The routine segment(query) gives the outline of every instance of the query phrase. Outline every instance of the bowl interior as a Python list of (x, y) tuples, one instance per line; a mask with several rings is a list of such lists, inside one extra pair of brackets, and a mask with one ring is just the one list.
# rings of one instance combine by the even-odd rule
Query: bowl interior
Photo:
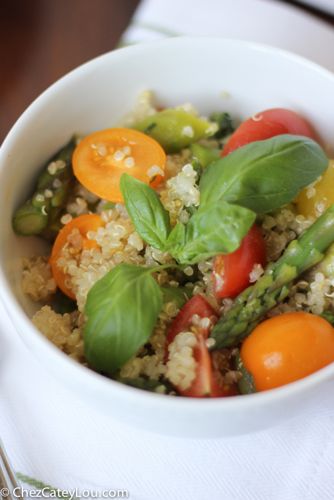
[(157, 102), (167, 107), (192, 102), (204, 115), (216, 110), (229, 112), (238, 120), (267, 108), (276, 107), (288, 107), (300, 113), (313, 124), (327, 148), (334, 144), (334, 76), (325, 70), (296, 56), (274, 49), (250, 43), (208, 38), (184, 39), (180, 38), (119, 50), (100, 57), (79, 68), (56, 83), (37, 99), (16, 123), (2, 146), (0, 158), (0, 210), (2, 221), (0, 256), (0, 264), (4, 277), (2, 285), (2, 296), (7, 308), (11, 309), (14, 297), (29, 317), (35, 310), (35, 306), (22, 295), (20, 284), (20, 258), (48, 250), (38, 239), (17, 237), (12, 233), (11, 218), (14, 210), (30, 191), (37, 173), (43, 163), (75, 133), (85, 133), (115, 125), (124, 114), (131, 111), (140, 92), (146, 89), (154, 91)]

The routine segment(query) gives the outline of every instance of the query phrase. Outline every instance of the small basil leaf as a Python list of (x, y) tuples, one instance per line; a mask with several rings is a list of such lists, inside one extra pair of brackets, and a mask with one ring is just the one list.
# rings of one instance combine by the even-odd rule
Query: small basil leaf
[(84, 331), (84, 342), (86, 358), (90, 365), (97, 370), (110, 375), (125, 364), (148, 340), (156, 323), (162, 304), (162, 293), (157, 283), (151, 275), (156, 269), (140, 267), (128, 264), (120, 264), (109, 272), (92, 287), (88, 294), (85, 310), (87, 320)]
[(170, 230), (170, 225), (169, 214), (164, 208), (157, 194), (154, 190), (144, 183), (127, 174), (123, 174), (121, 178), (120, 185), (127, 210), (138, 233), (143, 239), (147, 243), (160, 250), (164, 251)]
[(180, 308), (191, 298), (192, 292), (191, 290), (185, 287), (175, 287), (167, 286), (165, 287), (161, 287), (161, 290), (163, 294), (163, 302), (166, 303), (170, 302), (174, 302), (178, 308)]
[(204, 208), (200, 208), (190, 219), (185, 229), (185, 242), (183, 246), (178, 246), (171, 250), (172, 253), (181, 264), (193, 264), (202, 260), (221, 253), (231, 253), (239, 247), (242, 240), (253, 224), (257, 215), (249, 209), (234, 205), (222, 201), (217, 204), (212, 204)]
[(322, 148), (313, 140), (302, 136), (280, 135), (267, 140), (254, 142), (240, 148), (221, 159), (208, 166), (204, 171), (200, 181), (201, 203), (203, 205), (223, 200), (246, 207), (258, 213), (264, 213), (280, 207), (294, 199), (301, 189), (317, 179), (328, 166), (328, 160)]
[(186, 234), (186, 226), (180, 222), (177, 222), (177, 223), (173, 228), (169, 235), (167, 242), (167, 251), (169, 251), (174, 257), (174, 253), (178, 251), (180, 249), (182, 249), (185, 244)]

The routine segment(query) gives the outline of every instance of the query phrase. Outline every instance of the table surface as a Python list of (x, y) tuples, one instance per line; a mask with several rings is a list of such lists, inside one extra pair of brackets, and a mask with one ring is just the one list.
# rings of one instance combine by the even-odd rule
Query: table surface
[[(0, 0), (0, 56), (2, 77), (0, 81), (0, 143), (15, 121), (32, 100), (57, 79), (80, 64), (98, 55), (114, 48), (131, 18), (140, 0), (59, 0), (55, 1), (43, 0)], [(297, 6), (303, 11), (309, 12), (334, 26), (334, 17), (290, 0), (276, 0)]]

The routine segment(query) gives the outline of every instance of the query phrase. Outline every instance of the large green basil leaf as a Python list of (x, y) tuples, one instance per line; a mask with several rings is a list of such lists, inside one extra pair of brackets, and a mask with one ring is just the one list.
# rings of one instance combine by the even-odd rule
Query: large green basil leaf
[(85, 355), (89, 364), (97, 370), (110, 375), (117, 370), (137, 352), (139, 348), (145, 344), (151, 335), (163, 303), (163, 297), (159, 286), (151, 275), (156, 269), (140, 267), (128, 264), (120, 264), (109, 272), (92, 287), (88, 294), (85, 310), (87, 320), (84, 331), (84, 339)]
[(267, 140), (254, 142), (238, 149), (227, 156), (213, 163), (206, 168), (200, 180), (201, 206), (223, 200), (246, 207), (258, 213), (264, 213), (280, 207), (294, 199), (301, 189), (317, 179), (328, 166), (328, 159), (320, 146), (313, 140), (302, 136), (280, 135)]
[(209, 205), (199, 209), (190, 219), (188, 223), (185, 227), (185, 240), (182, 246), (177, 244), (170, 251), (181, 264), (193, 264), (210, 257), (222, 253), (226, 254), (236, 250), (254, 222), (256, 217), (255, 213), (248, 209), (222, 201), (218, 203)]
[(121, 178), (120, 185), (127, 210), (138, 233), (147, 243), (160, 250), (164, 251), (166, 243), (170, 230), (170, 225), (169, 214), (164, 208), (157, 194), (154, 190), (144, 183), (127, 174), (123, 174)]

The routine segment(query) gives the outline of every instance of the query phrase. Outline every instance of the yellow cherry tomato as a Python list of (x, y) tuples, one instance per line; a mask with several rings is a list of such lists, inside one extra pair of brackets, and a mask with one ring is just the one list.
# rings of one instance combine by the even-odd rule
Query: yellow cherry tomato
[(122, 202), (123, 198), (120, 188), (120, 178), (124, 172), (155, 188), (160, 183), (163, 177), (166, 159), (166, 155), (163, 149), (157, 141), (141, 132), (125, 128), (113, 128), (95, 132), (85, 137), (78, 145), (73, 154), (73, 171), (75, 176), (85, 188), (102, 198), (114, 202)]
[(241, 347), (240, 356), (245, 367), (253, 377), (255, 385), (257, 391), (264, 391), (284, 385), (302, 378), (316, 371), (334, 361), (334, 330), (330, 323), (321, 317), (305, 312), (294, 312), (283, 314), (264, 321), (256, 327)]
[(330, 160), (328, 168), (317, 182), (310, 186), (303, 189), (296, 200), (299, 213), (305, 216), (305, 217), (314, 216), (318, 217), (324, 211), (332, 204), (334, 203), (334, 160)]
[(54, 279), (57, 285), (63, 292), (65, 294), (72, 299), (75, 299), (75, 295), (71, 289), (66, 284), (68, 279), (68, 275), (64, 273), (62, 269), (58, 267), (58, 260), (65, 245), (68, 244), (68, 238), (72, 231), (75, 229), (79, 231), (83, 239), (82, 244), (83, 248), (87, 249), (99, 247), (95, 240), (89, 240), (86, 236), (89, 231), (97, 231), (99, 227), (103, 226), (103, 222), (100, 216), (96, 214), (85, 214), (75, 218), (60, 230), (54, 243), (49, 261)]

